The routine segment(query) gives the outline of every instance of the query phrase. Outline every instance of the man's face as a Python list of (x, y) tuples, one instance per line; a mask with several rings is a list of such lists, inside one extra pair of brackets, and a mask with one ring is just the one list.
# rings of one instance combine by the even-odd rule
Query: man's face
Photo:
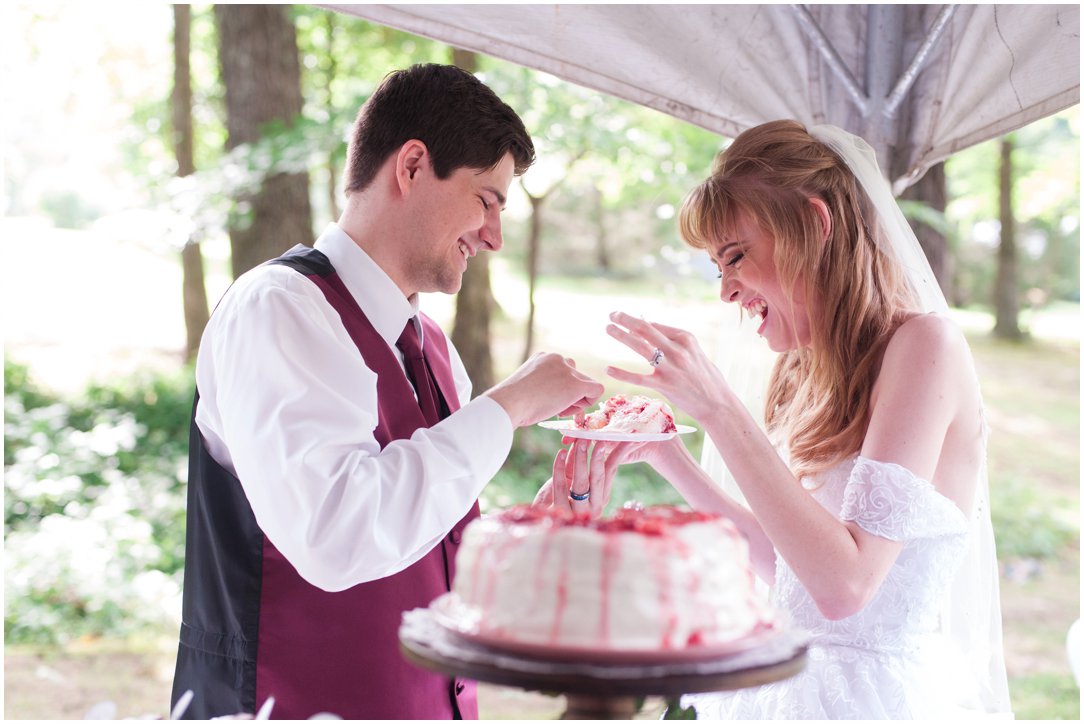
[(514, 159), (507, 153), (496, 166), (485, 171), (461, 167), (444, 180), (437, 179), (430, 168), (424, 168), (414, 192), (412, 225), (404, 253), (404, 270), (409, 293), (438, 291), (451, 294), (459, 291), (469, 259), (482, 251), (497, 251), (503, 247), (500, 218), (514, 174)]

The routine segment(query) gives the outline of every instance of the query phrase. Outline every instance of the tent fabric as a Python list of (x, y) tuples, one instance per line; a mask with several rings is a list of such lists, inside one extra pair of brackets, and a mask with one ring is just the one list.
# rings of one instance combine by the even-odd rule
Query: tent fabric
[(810, 125), (828, 122), (869, 139), (898, 191), (921, 176), (925, 169), (959, 150), (1006, 133), (1079, 102), (1079, 5), (489, 5), (326, 5), (322, 6), (541, 71), (657, 110), (729, 137), (764, 121), (792, 117)]

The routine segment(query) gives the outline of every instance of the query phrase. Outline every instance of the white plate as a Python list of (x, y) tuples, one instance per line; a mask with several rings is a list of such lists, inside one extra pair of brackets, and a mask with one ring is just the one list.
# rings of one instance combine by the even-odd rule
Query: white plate
[(541, 427), (552, 430), (556, 430), (569, 437), (594, 440), (613, 441), (646, 442), (667, 440), (679, 434), (687, 434), (697, 431), (694, 427), (677, 424), (677, 432), (661, 433), (634, 433), (605, 430), (592, 430), (577, 428), (571, 419), (543, 421), (537, 424)]

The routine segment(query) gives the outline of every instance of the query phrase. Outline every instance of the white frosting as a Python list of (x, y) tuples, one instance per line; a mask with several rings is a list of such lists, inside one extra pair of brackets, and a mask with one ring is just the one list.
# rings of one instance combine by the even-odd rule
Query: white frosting
[(675, 427), (673, 416), (668, 407), (660, 400), (645, 398), (643, 410), (639, 409), (639, 405), (630, 405), (614, 411), (605, 429), (620, 432), (658, 433), (673, 431)]
[(672, 411), (666, 403), (660, 400), (640, 395), (627, 396), (617, 394), (603, 402), (597, 411), (577, 417), (576, 424), (580, 428), (632, 433), (650, 433), (673, 432), (676, 428)]
[[(620, 651), (649, 651), (717, 645), (740, 638), (771, 619), (768, 602), (755, 588), (746, 542), (729, 521), (659, 506), (642, 512), (621, 511), (625, 524), (609, 530), (581, 519), (571, 522), (544, 515), (518, 521), (507, 515), (494, 515), (474, 521), (468, 526), (459, 552), (453, 594), (475, 614), (478, 632), (489, 637), (536, 645)], [(629, 529), (642, 523), (649, 533)]]

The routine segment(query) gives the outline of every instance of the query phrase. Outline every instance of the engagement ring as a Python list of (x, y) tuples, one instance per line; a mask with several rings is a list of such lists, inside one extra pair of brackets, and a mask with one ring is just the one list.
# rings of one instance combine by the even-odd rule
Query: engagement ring
[(570, 500), (581, 501), (585, 501), (589, 499), (590, 493), (590, 488), (582, 494), (578, 494), (570, 490), (569, 494)]
[(665, 358), (665, 355), (661, 349), (655, 347), (650, 363), (654, 367), (658, 367)]

